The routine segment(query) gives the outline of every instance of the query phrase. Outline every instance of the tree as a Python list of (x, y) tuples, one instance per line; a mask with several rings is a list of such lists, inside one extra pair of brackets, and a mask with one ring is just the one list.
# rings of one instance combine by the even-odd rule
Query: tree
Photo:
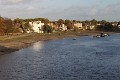
[(43, 31), (46, 33), (50, 33), (54, 30), (53, 29), (52, 27), (48, 25), (44, 25), (43, 27)]
[(4, 27), (4, 21), (2, 17), (0, 15), (0, 33), (4, 33), (5, 31), (3, 25)]
[(76, 23), (78, 21), (74, 20), (73, 19), (73, 23)]
[(108, 22), (103, 24), (99, 26), (98, 25), (96, 29), (102, 31), (114, 31), (114, 28), (111, 23)]
[(97, 20), (94, 19), (90, 21), (92, 25), (97, 25)]
[(85, 21), (84, 22), (84, 23), (89, 24), (91, 23), (89, 22), (91, 21), (87, 20)]
[(59, 26), (63, 24), (64, 24), (64, 20), (62, 19), (60, 19), (57, 21)]
[(44, 19), (44, 22), (42, 23), (47, 24), (49, 23), (49, 19)]
[(6, 33), (10, 33), (14, 32), (14, 29), (13, 25), (14, 27), (12, 20), (8, 19), (5, 19), (4, 21), (4, 25)]
[(102, 20), (101, 22), (100, 20), (100, 24), (104, 25), (108, 23), (106, 20)]
[(4, 21), (2, 17), (0, 15), (0, 25), (2, 25)]
[(7, 18), (2, 18), (1, 16), (0, 21), (0, 33), (12, 33), (21, 32), (18, 30), (20, 29), (16, 27), (15, 24), (11, 19)]
[(34, 29), (33, 31), (31, 24), (30, 26), (29, 22), (25, 22), (27, 23), (24, 23), (24, 29), (27, 31), (34, 32)]
[(73, 29), (73, 23), (69, 20), (65, 20), (65, 24), (67, 27), (67, 29)]
[(33, 20), (38, 21), (40, 21), (45, 24), (48, 24), (50, 22), (49, 19), (45, 18), (37, 18)]
[(18, 18), (13, 21), (16, 23), (22, 23), (23, 21), (24, 20)]

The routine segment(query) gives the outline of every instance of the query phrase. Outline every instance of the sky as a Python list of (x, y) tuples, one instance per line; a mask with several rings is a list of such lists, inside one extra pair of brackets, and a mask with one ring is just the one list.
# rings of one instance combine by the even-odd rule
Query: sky
[(24, 18), (22, 19), (29, 18), (47, 18), (51, 20), (65, 19), (76, 20), (90, 20), (94, 19), (99, 20), (116, 21), (120, 21), (120, 0), (0, 0), (0, 16), (4, 17), (13, 18)]

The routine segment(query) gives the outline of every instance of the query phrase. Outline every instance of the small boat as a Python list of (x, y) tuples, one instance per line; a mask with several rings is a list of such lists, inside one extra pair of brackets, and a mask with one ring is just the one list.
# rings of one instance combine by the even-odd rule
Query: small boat
[(104, 36), (109, 36), (109, 34), (104, 34)]
[(92, 37), (97, 38), (109, 36), (109, 34), (100, 33), (100, 34)]
[(99, 35), (97, 35), (93, 37), (99, 38), (102, 36)]
[(76, 38), (72, 39), (75, 40), (76, 40)]

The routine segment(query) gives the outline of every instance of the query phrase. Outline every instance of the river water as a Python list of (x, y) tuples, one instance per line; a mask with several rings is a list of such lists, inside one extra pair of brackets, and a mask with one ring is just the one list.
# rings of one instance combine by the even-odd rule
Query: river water
[(41, 41), (36, 43), (29, 47), (7, 55), (0, 56), (0, 80), (120, 80), (120, 35), (118, 34), (114, 34), (112, 35), (107, 37), (101, 38), (93, 38), (92, 36), (88, 36), (77, 38), (75, 39), (77, 40), (73, 40), (73, 38), (68, 38), (59, 40)]

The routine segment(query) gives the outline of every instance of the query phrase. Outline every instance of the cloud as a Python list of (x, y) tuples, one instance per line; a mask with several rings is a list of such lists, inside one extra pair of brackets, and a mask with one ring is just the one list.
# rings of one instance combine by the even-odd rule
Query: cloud
[(25, 10), (29, 11), (33, 11), (34, 9), (34, 7), (32, 6), (30, 6)]
[(68, 8), (67, 8), (62, 11), (62, 13), (65, 13), (66, 15), (70, 14), (68, 15), (73, 15), (86, 16), (93, 16), (97, 15), (98, 11), (98, 6), (72, 6)]
[[(2, 15), (6, 17), (10, 17), (17, 18), (17, 17), (22, 18), (28, 18), (43, 17), (48, 18), (52, 20), (58, 20), (59, 18), (68, 19), (86, 20), (93, 19), (101, 20), (103, 19), (111, 21), (116, 20), (118, 21), (120, 16), (119, 14), (120, 12), (120, 3), (114, 3), (103, 5), (105, 6), (99, 5), (80, 5), (82, 6), (78, 5), (71, 5), (63, 6), (65, 5), (59, 6), (49, 5), (50, 3), (46, 3), (49, 1), (50, 2), (50, 0), (0, 0), (2, 5), (0, 5), (0, 13), (1, 17)], [(51, 3), (53, 4), (54, 4), (56, 3)], [(9, 12), (9, 16), (8, 14)]]
[(22, 3), (25, 4), (23, 3), (28, 3), (32, 1), (33, 0), (0, 0), (0, 4), (3, 5), (13, 5)]
[(92, 16), (98, 15), (97, 14), (97, 10), (98, 9), (95, 8), (91, 9), (89, 14)]
[(81, 20), (79, 19), (85, 20), (92, 19), (103, 20), (103, 19), (111, 21), (115, 21), (115, 20), (119, 21), (120, 19), (119, 20), (120, 14), (119, 16), (120, 10), (119, 11), (120, 7), (120, 3), (115, 3), (117, 4), (109, 4), (105, 6), (102, 6), (102, 7), (98, 5), (92, 6), (72, 6), (68, 8), (67, 8), (62, 11), (56, 14), (60, 14), (57, 16), (64, 16), (64, 18), (72, 19), (76, 19)]
[(34, 4), (37, 3), (46, 1), (50, 1), (48, 0), (0, 0), (0, 5), (15, 5), (23, 3), (22, 4), (24, 5), (30, 3)]

